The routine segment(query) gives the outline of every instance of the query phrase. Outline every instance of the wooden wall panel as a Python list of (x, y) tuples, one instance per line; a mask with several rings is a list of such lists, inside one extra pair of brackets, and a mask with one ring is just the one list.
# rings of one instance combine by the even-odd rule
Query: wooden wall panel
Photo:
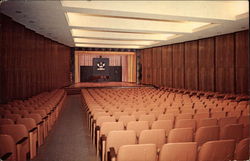
[(236, 70), (236, 93), (242, 93), (247, 94), (249, 90), (248, 84), (249, 78), (249, 38), (249, 31), (243, 31), (235, 34), (235, 54), (236, 62), (235, 66)]
[(194, 90), (198, 90), (198, 41), (190, 41), (185, 43), (185, 64), (185, 88), (188, 89)]
[(173, 62), (173, 54), (172, 45), (170, 45), (162, 47), (162, 86), (169, 87), (173, 87), (172, 75), (173, 73), (172, 74)]
[(234, 76), (235, 74), (234, 69), (235, 65), (234, 52), (234, 34), (226, 34), (228, 35), (217, 36), (215, 40), (216, 40), (215, 61), (216, 64), (215, 65), (216, 72), (215, 73), (215, 78), (216, 82), (215, 83), (216, 91), (220, 92), (233, 93), (235, 89), (234, 87), (235, 83)]
[(214, 91), (215, 89), (215, 76), (214, 78), (215, 70), (215, 47), (215, 42), (214, 38), (206, 38), (208, 39), (203, 39), (199, 40), (199, 45), (198, 49), (199, 49), (198, 55), (199, 73), (199, 90), (204, 91)]
[(152, 75), (152, 49), (145, 49), (145, 53), (146, 61), (145, 59), (146, 67), (146, 76), (145, 80), (146, 84), (152, 84), (153, 79), (151, 78), (153, 78)]
[(153, 50), (152, 55), (153, 53), (152, 58), (152, 73), (153, 85), (160, 86), (161, 84), (161, 47), (156, 47), (151, 50)]
[(1, 33), (0, 37), (1, 45), (0, 52), (1, 60), (0, 64), (1, 68), (0, 70), (1, 74), (0, 85), (1, 91), (0, 97), (1, 95), (0, 101), (1, 103), (9, 101), (15, 99), (24, 99), (45, 91), (49, 91), (54, 89), (63, 87), (70, 84), (70, 80), (69, 76), (70, 72), (70, 48), (64, 45), (58, 43), (42, 36), (38, 34), (33, 31), (26, 28), (22, 25), (15, 22), (10, 18), (0, 13), (1, 27)]
[(174, 44), (173, 47), (173, 87), (176, 88), (184, 88), (184, 71), (185, 73), (184, 68), (184, 44), (182, 43), (178, 43), (180, 44)]

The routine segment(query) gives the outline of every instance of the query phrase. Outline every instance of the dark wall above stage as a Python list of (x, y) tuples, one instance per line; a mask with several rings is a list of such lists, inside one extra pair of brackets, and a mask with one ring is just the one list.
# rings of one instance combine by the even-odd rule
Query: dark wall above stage
[(190, 89), (194, 90), (213, 91), (231, 93), (248, 93), (249, 67), (249, 59), (248, 52), (249, 54), (248, 30), (239, 32), (223, 35), (187, 42), (164, 46), (145, 49), (141, 50), (142, 76), (142, 83), (147, 84), (153, 84), (159, 86)]
[(4, 102), (8, 101), (12, 99), (20, 99), (30, 97), (39, 93), (52, 90), (56, 88), (60, 88), (66, 86), (70, 84), (70, 48), (66, 46), (51, 40), (36, 33), (26, 28), (22, 25), (14, 21), (10, 18), (0, 13), (1, 28), (0, 31), (0, 47), (1, 45), (0, 52), (0, 74), (0, 83), (1, 93), (0, 101)]

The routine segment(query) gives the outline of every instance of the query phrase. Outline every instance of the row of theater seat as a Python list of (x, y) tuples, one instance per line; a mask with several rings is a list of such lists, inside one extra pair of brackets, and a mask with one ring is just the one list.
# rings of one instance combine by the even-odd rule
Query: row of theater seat
[[(163, 140), (168, 140), (168, 145), (172, 142), (190, 142), (195, 141), (200, 146), (208, 141), (222, 139), (234, 139), (237, 143), (244, 138), (249, 137), (249, 114), (248, 112), (249, 106), (247, 101), (238, 102), (218, 97), (203, 97), (174, 92), (170, 92), (166, 90), (149, 88), (140, 88), (136, 89), (118, 89), (114, 90), (106, 89), (91, 89), (82, 91), (82, 101), (88, 116), (88, 123), (91, 134), (93, 137), (93, 143), (96, 144), (98, 155), (100, 153), (102, 160), (107, 160), (108, 149), (107, 146), (106, 139), (112, 131), (127, 129), (126, 131), (134, 130), (139, 141), (141, 131), (151, 131), (155, 129), (161, 129), (166, 132)], [(158, 138), (149, 135), (148, 140), (156, 144), (153, 138)], [(186, 136), (191, 138), (185, 140)], [(188, 134), (183, 133), (182, 131), (186, 131)], [(174, 141), (174, 138), (179, 138)], [(193, 132), (197, 129), (196, 133)]]
[(1, 144), (0, 156), (2, 160), (15, 161), (25, 161), (34, 158), (37, 154), (38, 149), (45, 141), (45, 139), (52, 128), (58, 117), (65, 99), (66, 98), (66, 94), (64, 90), (60, 89), (61, 90), (55, 90), (51, 92), (42, 93), (38, 95), (32, 97), (26, 100), (15, 100), (7, 104), (1, 105), (0, 110), (0, 146)]

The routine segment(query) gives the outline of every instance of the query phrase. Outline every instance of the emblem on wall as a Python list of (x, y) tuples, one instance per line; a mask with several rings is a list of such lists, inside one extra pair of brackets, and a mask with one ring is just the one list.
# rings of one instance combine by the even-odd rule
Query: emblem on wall
[(97, 65), (97, 70), (101, 71), (105, 70), (105, 63), (103, 62), (98, 62)]

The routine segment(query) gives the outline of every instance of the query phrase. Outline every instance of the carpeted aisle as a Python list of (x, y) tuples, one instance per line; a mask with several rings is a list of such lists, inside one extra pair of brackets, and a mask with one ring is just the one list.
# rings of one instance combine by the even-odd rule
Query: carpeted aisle
[(67, 97), (62, 112), (60, 116), (45, 142), (39, 149), (38, 156), (32, 161), (99, 161), (96, 156), (95, 150), (93, 145), (91, 139), (87, 126), (85, 118), (85, 114), (81, 108), (80, 95), (72, 95)]

